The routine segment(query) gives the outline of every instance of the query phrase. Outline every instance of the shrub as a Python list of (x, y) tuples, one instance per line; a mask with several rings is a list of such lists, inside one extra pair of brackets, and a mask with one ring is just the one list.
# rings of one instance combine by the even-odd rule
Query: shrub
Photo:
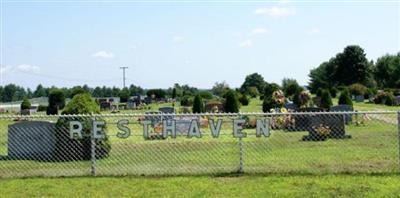
[(309, 104), (311, 100), (311, 94), (307, 91), (302, 91), (298, 90), (296, 94), (294, 95), (293, 102), (295, 104), (299, 107), (303, 108), (309, 106)]
[(278, 91), (274, 91), (271, 96), (267, 97), (264, 98), (263, 105), (263, 112), (270, 112), (271, 109), (279, 108), (283, 107), (284, 104), (286, 99), (282, 91), (280, 90), (276, 90)]
[(386, 98), (385, 105), (389, 106), (393, 106), (395, 102), (394, 103), (395, 98), (393, 94), (391, 93), (387, 93)]
[(249, 104), (249, 100), (246, 94), (242, 94), (239, 99), (239, 101), (243, 106), (247, 106)]
[(166, 92), (164, 90), (160, 89), (152, 89), (148, 90), (146, 94), (147, 94), (148, 97), (152, 97), (153, 96), (158, 99), (163, 98), (165, 98), (166, 94)]
[(332, 97), (334, 98), (338, 97), (337, 96), (338, 89), (334, 87), (330, 87), (332, 88), (329, 88), (329, 91)]
[(125, 103), (128, 102), (129, 96), (130, 98), (130, 93), (128, 89), (124, 88), (119, 94), (118, 96), (120, 97), (120, 101), (121, 103)]
[(233, 90), (229, 90), (225, 95), (225, 99), (224, 108), (225, 112), (231, 113), (235, 113), (239, 112), (239, 102), (237, 96), (237, 95)]
[(26, 98), (24, 98), (21, 104), (21, 110), (31, 109), (29, 108), (31, 108), (31, 104), (29, 100)]
[(199, 95), (201, 94), (197, 94), (194, 99), (193, 103), (193, 107), (192, 109), (193, 113), (201, 113), (205, 112), (205, 109), (203, 101), (201, 96)]
[(49, 115), (54, 115), (58, 114), (58, 110), (61, 109), (63, 109), (65, 105), (65, 96), (63, 91), (59, 89), (54, 89), (50, 91), (48, 100), (49, 104), (48, 108), (47, 106), (46, 114)]
[(350, 95), (348, 91), (349, 90), (344, 89), (341, 93), (339, 97), (339, 99), (338, 104), (341, 105), (348, 105), (353, 106), (353, 103), (350, 97)]
[(245, 93), (243, 94), (248, 94), (253, 98), (257, 97), (259, 94), (259, 89), (258, 91), (257, 87), (251, 86), (253, 87), (248, 87)]
[(320, 107), (323, 108), (328, 109), (333, 105), (331, 96), (329, 92), (330, 91), (324, 90), (322, 91), (321, 100)]
[(198, 94), (202, 97), (200, 98), (209, 100), (213, 98), (212, 92), (211, 94), (209, 91), (199, 91)]
[(39, 105), (38, 108), (38, 112), (43, 112), (47, 111), (48, 106), (43, 105)]
[(367, 93), (367, 87), (364, 86), (364, 85), (357, 83), (350, 85), (349, 88), (350, 94), (355, 95), (363, 95), (364, 97), (365, 93)]
[[(63, 161), (76, 160), (91, 160), (91, 145), (92, 123), (92, 119), (85, 117), (60, 117), (58, 120), (56, 125), (58, 130), (55, 131), (56, 141), (56, 155), (58, 159)], [(67, 115), (85, 114), (96, 113), (100, 113), (100, 108), (87, 92), (83, 94), (79, 94), (74, 96), (72, 100), (67, 104), (62, 114)], [(111, 149), (111, 145), (109, 140), (106, 134), (106, 126), (103, 126), (103, 131), (106, 136), (104, 139), (99, 139), (95, 140), (96, 146), (96, 152), (95, 157), (99, 159), (102, 158), (107, 157), (109, 152)], [(69, 131), (65, 129), (69, 129), (69, 121), (77, 121), (81, 122), (83, 127), (82, 132), (83, 137), (80, 139), (71, 139), (69, 136)], [(96, 120), (100, 120), (98, 117)]]
[(322, 94), (324, 90), (325, 89), (319, 88), (316, 93), (317, 98), (318, 97), (322, 97)]
[(193, 98), (190, 96), (186, 95), (182, 97), (181, 96), (180, 102), (181, 106), (192, 106), (193, 104)]

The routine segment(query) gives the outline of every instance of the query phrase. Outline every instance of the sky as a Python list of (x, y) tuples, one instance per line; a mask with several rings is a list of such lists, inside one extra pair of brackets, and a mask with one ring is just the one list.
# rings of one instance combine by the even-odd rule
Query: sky
[(246, 75), (256, 72), (262, 75), (267, 82), (280, 83), (283, 78), (293, 78), (303, 85), (307, 85), (309, 71), (341, 51), (348, 45), (359, 45), (365, 50), (368, 59), (373, 60), (388, 53), (393, 54), (400, 51), (400, 3), (388, 1), (354, 1), (350, 2), (336, 1), (315, 2), (311, 1), (196, 1), (153, 1), (149, 2), (124, 0), (116, 1), (43, 1), (1, 0), (1, 52), (0, 61), (1, 85), (12, 83), (26, 87), (34, 88), (40, 83), (47, 86), (69, 87), (86, 84), (90, 86), (123, 86), (121, 66), (129, 67), (126, 71), (126, 83), (139, 85), (145, 88), (170, 88), (174, 83), (185, 84), (201, 88), (210, 88), (217, 82), (225, 81), (232, 87), (239, 87), (243, 82)]

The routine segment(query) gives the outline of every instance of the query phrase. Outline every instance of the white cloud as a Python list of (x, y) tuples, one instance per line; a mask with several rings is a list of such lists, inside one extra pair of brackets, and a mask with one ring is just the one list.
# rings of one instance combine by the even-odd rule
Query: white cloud
[(97, 52), (93, 54), (92, 53), (92, 57), (99, 58), (107, 59), (111, 59), (115, 57), (115, 55), (111, 52), (103, 51), (99, 51)]
[(306, 32), (308, 33), (306, 34), (313, 35), (320, 33), (320, 29), (316, 27), (314, 27), (310, 29)]
[(6, 66), (0, 66), (0, 74), (3, 75), (7, 73), (11, 70), (12, 70), (12, 66), (8, 65), (4, 65)]
[(254, 11), (254, 14), (259, 15), (265, 15), (273, 17), (284, 17), (294, 15), (296, 14), (296, 10), (293, 8), (288, 7), (284, 7), (272, 6), (274, 7), (266, 8), (259, 8)]
[(181, 36), (175, 36), (172, 38), (172, 42), (176, 43), (180, 43), (184, 41), (185, 38)]
[(267, 33), (267, 29), (263, 28), (256, 28), (252, 30), (251, 35), (262, 34)]
[(37, 66), (27, 64), (24, 64), (16, 66), (16, 69), (20, 71), (32, 73), (40, 73), (40, 68)]
[(248, 48), (252, 46), (253, 44), (253, 42), (249, 39), (247, 40), (246, 40), (242, 42), (239, 43), (239, 47), (244, 48)]

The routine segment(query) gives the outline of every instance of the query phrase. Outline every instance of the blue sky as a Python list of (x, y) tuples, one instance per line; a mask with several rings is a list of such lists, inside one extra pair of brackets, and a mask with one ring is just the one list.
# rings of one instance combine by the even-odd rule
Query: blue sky
[(116, 3), (86, 2), (39, 1), (32, 3), (25, 1), (2, 1), (1, 84), (13, 83), (33, 88), (40, 83), (46, 86), (70, 86), (86, 84), (93, 86), (122, 86), (122, 73), (119, 66), (128, 66), (127, 75), (127, 84), (135, 84), (146, 88), (169, 87), (175, 83), (186, 84), (202, 88), (211, 88), (216, 81), (225, 81), (232, 87), (239, 87), (247, 74), (257, 72), (264, 76), (266, 81), (280, 83), (283, 77), (295, 78), (303, 85), (307, 84), (309, 70), (343, 50), (346, 45), (356, 44), (363, 47), (369, 59), (374, 59), (387, 53), (397, 53), (400, 49), (400, 4), (392, 2), (359, 2), (347, 3), (343, 2), (313, 3), (309, 1), (295, 2), (282, 1), (276, 2), (191, 2), (153, 2), (149, 3), (128, 1), (120, 1)]

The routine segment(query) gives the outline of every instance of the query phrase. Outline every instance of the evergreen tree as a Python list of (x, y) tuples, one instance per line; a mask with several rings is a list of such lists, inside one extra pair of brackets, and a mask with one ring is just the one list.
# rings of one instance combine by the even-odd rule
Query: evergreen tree
[(239, 112), (239, 102), (236, 94), (233, 90), (229, 90), (225, 95), (225, 101), (224, 108), (225, 112), (231, 113), (235, 113)]
[(194, 99), (193, 104), (193, 110), (192, 108), (193, 113), (201, 113), (205, 112), (205, 109), (204, 104), (202, 98), (199, 94), (197, 94)]
[(339, 99), (338, 104), (341, 105), (348, 105), (353, 106), (353, 103), (350, 97), (350, 95), (347, 89), (346, 89), (342, 91), (339, 97)]
[(322, 93), (321, 98), (321, 102), (320, 107), (326, 109), (328, 109), (333, 105), (331, 96), (328, 90), (323, 90)]

